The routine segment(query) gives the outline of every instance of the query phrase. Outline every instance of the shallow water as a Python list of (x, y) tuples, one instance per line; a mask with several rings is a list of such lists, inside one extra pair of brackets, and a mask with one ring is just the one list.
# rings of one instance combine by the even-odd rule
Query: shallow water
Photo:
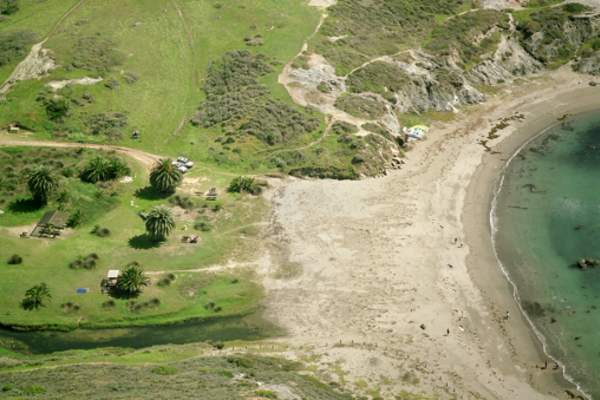
[(274, 336), (281, 333), (278, 328), (266, 321), (258, 314), (244, 317), (223, 318), (212, 321), (193, 321), (170, 325), (120, 329), (82, 329), (69, 332), (14, 332), (0, 329), (0, 346), (17, 351), (37, 354), (76, 349), (91, 349), (103, 347), (113, 347), (142, 348), (156, 345), (175, 344), (182, 344), (207, 341), (256, 340)]
[(497, 200), (496, 219), (497, 226), (496, 243), (499, 257), (518, 289), (523, 306), (540, 332), (545, 336), (550, 353), (566, 364), (568, 374), (596, 399), (600, 399), (600, 267), (583, 271), (575, 266), (576, 261), (586, 256), (600, 259), (600, 112), (572, 118), (551, 128), (524, 148), (513, 160), (507, 168), (503, 186)]

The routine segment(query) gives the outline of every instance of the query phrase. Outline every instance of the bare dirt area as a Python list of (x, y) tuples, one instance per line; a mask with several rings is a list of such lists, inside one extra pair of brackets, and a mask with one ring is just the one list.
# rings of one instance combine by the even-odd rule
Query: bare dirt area
[(50, 71), (55, 68), (55, 63), (51, 56), (50, 51), (42, 47), (44, 46), (45, 40), (34, 45), (26, 58), (20, 62), (7, 80), (0, 88), (0, 94), (6, 94), (16, 82), (21, 81), (40, 78), (45, 75)]
[[(466, 198), (471, 180), (480, 166), (493, 161), (501, 165), (509, 155), (489, 151), (543, 110), (546, 125), (556, 120), (556, 114), (580, 97), (583, 91), (593, 91), (585, 78), (563, 69), (547, 79), (538, 79), (518, 89), (511, 90), (467, 113), (451, 124), (434, 126), (430, 138), (408, 153), (405, 167), (382, 178), (351, 182), (293, 180), (282, 183), (273, 196), (274, 209), (270, 230), (271, 261), (262, 267), (267, 291), (267, 315), (288, 330), (288, 337), (282, 340), (291, 345), (290, 356), (313, 361), (320, 372), (354, 390), (393, 398), (404, 391), (432, 395), (436, 398), (487, 399), (547, 399), (564, 397), (564, 381), (559, 371), (546, 371), (539, 368), (547, 359), (521, 313), (491, 253), (489, 225), (489, 197), (498, 176), (488, 176), (467, 203)], [(517, 112), (525, 114), (525, 121), (515, 121), (501, 132), (499, 138), (482, 145), (497, 120)], [(299, 271), (287, 280), (277, 276), (281, 265), (297, 265)], [(474, 233), (466, 237), (465, 222)], [(484, 288), (486, 280), (493, 289)]]

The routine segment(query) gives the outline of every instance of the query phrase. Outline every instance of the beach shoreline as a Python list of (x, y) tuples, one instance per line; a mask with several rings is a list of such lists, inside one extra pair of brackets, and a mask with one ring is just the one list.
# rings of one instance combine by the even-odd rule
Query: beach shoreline
[[(467, 260), (473, 278), (476, 284), (483, 292), (487, 301), (501, 305), (519, 320), (508, 325), (508, 333), (518, 345), (519, 350), (532, 360), (540, 358), (554, 362), (558, 361), (560, 374), (548, 374), (553, 383), (564, 389), (573, 391), (573, 387), (576, 383), (568, 375), (568, 368), (546, 352), (544, 338), (535, 327), (518, 302), (518, 289), (501, 265), (494, 248), (492, 226), (493, 203), (498, 192), (501, 188), (501, 180), (510, 161), (531, 141), (544, 134), (552, 127), (557, 125), (566, 116), (570, 117), (598, 110), (600, 106), (600, 91), (595, 87), (585, 85), (556, 92), (553, 98), (533, 103), (521, 108), (516, 112), (524, 112), (529, 115), (524, 122), (507, 134), (492, 149), (490, 153), (485, 154), (480, 165), (475, 172), (468, 187), (463, 220), (467, 241), (473, 249)], [(548, 385), (548, 377), (540, 377), (535, 385), (541, 387)], [(484, 236), (481, 221), (486, 215), (488, 219), (487, 229)], [(486, 265), (497, 264), (497, 270), (493, 271), (486, 267), (482, 267), (483, 259)], [(523, 330), (523, 324), (529, 331), (527, 335)], [(506, 299), (506, 293), (510, 293), (510, 299)], [(533, 340), (533, 346), (526, 343)], [(503, 278), (506, 284), (501, 284)]]
[[(524, 143), (564, 115), (596, 109), (600, 101), (600, 89), (588, 85), (592, 78), (578, 75), (565, 68), (507, 88), (487, 102), (461, 112), (453, 122), (433, 124), (429, 137), (407, 153), (403, 169), (391, 171), (385, 177), (351, 181), (285, 179), (272, 193), (273, 211), (266, 239), (270, 262), (264, 265), (261, 272), (266, 290), (266, 316), (289, 332), (281, 341), (289, 348), (287, 356), (309, 362), (323, 376), (353, 391), (380, 393), (383, 399), (405, 392), (432, 395), (437, 398), (536, 399), (565, 398), (565, 390), (576, 391), (557, 371), (539, 368), (548, 358), (514, 299), (511, 286), (498, 265), (492, 245), (489, 218), (493, 195), (507, 159)], [(502, 121), (506, 122), (493, 136), (489, 133)], [(282, 267), (294, 272), (282, 278)]]

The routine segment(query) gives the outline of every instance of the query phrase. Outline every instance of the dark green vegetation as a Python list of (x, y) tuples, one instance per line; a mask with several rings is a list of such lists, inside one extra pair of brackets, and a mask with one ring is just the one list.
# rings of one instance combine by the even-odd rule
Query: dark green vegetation
[[(55, 369), (31, 369), (26, 361), (16, 361), (20, 367), (0, 373), (1, 388), (0, 397), (31, 396), (34, 392), (48, 399), (84, 398), (89, 399), (121, 399), (146, 398), (150, 392), (154, 399), (181, 399), (198, 398), (215, 400), (256, 399), (282, 399), (289, 391), (299, 398), (315, 400), (352, 400), (352, 396), (331, 385), (326, 385), (306, 372), (301, 364), (281, 359), (243, 355), (193, 357), (193, 348), (179, 351), (165, 347), (143, 352), (106, 350), (101, 353), (81, 353), (78, 357), (89, 359), (90, 363), (73, 366), (65, 365), (73, 356), (68, 355), (55, 357)], [(110, 363), (107, 365), (92, 365), (94, 358)], [(165, 358), (170, 351), (174, 360), (168, 363)]]
[(5, 15), (10, 15), (16, 13), (19, 9), (19, 0), (0, 0), (0, 14)]
[(35, 310), (45, 305), (44, 303), (51, 299), (51, 295), (49, 289), (45, 283), (41, 283), (32, 287), (25, 292), (25, 296), (21, 303), (22, 307), (26, 310)]
[(117, 157), (106, 157), (98, 156), (90, 160), (84, 167), (80, 174), (81, 179), (85, 182), (93, 183), (102, 182), (113, 180), (127, 175), (131, 172), (130, 169), (124, 161)]
[(255, 55), (247, 51), (237, 51), (225, 54), (221, 60), (212, 63), (209, 69), (204, 88), (206, 100), (200, 107), (199, 113), (194, 118), (194, 123), (207, 128), (220, 124), (227, 135), (226, 141), (232, 143), (242, 135), (251, 135), (270, 145), (288, 142), (292, 139), (304, 134), (310, 133), (318, 128), (319, 121), (305, 111), (298, 110), (280, 101), (273, 99), (265, 85), (259, 83), (258, 79), (273, 71), (265, 55)]

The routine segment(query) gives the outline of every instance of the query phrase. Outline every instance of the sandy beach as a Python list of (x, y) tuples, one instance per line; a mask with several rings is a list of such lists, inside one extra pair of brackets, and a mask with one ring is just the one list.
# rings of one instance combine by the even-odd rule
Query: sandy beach
[[(317, 373), (350, 389), (387, 399), (401, 398), (406, 391), (443, 399), (536, 399), (569, 398), (564, 389), (575, 391), (558, 370), (538, 368), (548, 359), (513, 297), (513, 289), (498, 266), (492, 247), (489, 219), (491, 201), (504, 164), (521, 145), (563, 115), (597, 108), (600, 103), (600, 89), (589, 86), (590, 78), (563, 69), (503, 91), (484, 104), (463, 111), (454, 122), (434, 125), (428, 138), (406, 154), (406, 165), (384, 177), (348, 182), (286, 179), (271, 196), (274, 207), (267, 236), (269, 259), (262, 267), (267, 294), (267, 316), (285, 328), (289, 334), (280, 340), (289, 346), (288, 356), (308, 362)], [(509, 124), (489, 139), (491, 129), (503, 119)]]

